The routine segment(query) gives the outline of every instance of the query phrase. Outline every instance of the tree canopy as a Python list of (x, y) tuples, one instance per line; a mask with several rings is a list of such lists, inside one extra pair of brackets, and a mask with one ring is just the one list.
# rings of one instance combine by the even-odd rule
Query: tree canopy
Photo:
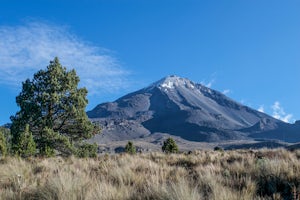
[(57, 150), (58, 145), (56, 143), (61, 142), (65, 143), (67, 147), (70, 143), (84, 139), (90, 138), (94, 132), (94, 127), (87, 117), (85, 110), (88, 101), (86, 97), (88, 92), (86, 88), (78, 88), (78, 84), (80, 80), (74, 69), (69, 71), (61, 65), (57, 57), (50, 63), (45, 70), (40, 70), (36, 73), (34, 75), (32, 80), (28, 79), (22, 83), (22, 90), (16, 98), (16, 102), (20, 109), (15, 115), (11, 117), (12, 123), (11, 129), (12, 135), (12, 143), (15, 145), (20, 144), (21, 134), (25, 131), (27, 124), (40, 152), (50, 148)]

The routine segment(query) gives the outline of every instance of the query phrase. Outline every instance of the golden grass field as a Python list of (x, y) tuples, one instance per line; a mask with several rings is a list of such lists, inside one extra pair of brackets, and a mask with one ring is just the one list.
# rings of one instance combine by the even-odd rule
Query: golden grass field
[(283, 149), (271, 150), (263, 149), (252, 151), (248, 150), (222, 151), (197, 151), (190, 154), (174, 154), (152, 153), (132, 155), (125, 154), (107, 155), (101, 155), (94, 159), (63, 158), (59, 157), (47, 158), (34, 158), (24, 159), (13, 157), (2, 158), (0, 162), (0, 199), (36, 199), (41, 200), (46, 199), (67, 200), (72, 199), (130, 200), (145, 200), (149, 199), (174, 200), (188, 200), (211, 199), (219, 200), (264, 199), (300, 199), (300, 151), (291, 152)]

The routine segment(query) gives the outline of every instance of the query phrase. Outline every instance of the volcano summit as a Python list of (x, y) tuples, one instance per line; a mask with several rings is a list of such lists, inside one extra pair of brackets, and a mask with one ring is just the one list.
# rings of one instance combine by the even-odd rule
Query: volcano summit
[[(87, 113), (90, 119), (97, 121), (101, 124), (103, 128), (102, 135), (95, 139), (98, 142), (133, 140), (143, 138), (153, 137), (162, 134), (171, 135), (188, 141), (201, 142), (219, 142), (237, 140), (252, 140), (256, 138), (282, 139), (280, 134), (276, 131), (290, 125), (274, 118), (268, 115), (236, 102), (223, 94), (217, 91), (191, 81), (187, 79), (176, 76), (168, 76), (142, 89), (124, 96), (113, 102), (100, 104)], [(294, 138), (297, 141), (300, 137)], [(270, 134), (274, 134), (273, 138)]]

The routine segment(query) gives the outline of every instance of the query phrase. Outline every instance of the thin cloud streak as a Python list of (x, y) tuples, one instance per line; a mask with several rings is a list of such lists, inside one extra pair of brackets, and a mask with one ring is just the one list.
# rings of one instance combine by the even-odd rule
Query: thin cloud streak
[(209, 82), (201, 81), (201, 84), (207, 86), (205, 87), (211, 88), (214, 83), (215, 83), (215, 79), (211, 79)]
[(97, 47), (80, 39), (69, 31), (66, 27), (38, 22), (32, 22), (17, 26), (0, 26), (0, 83), (9, 85), (18, 86), (27, 78), (32, 78), (33, 74), (40, 69), (44, 69), (55, 56), (59, 57), (61, 63), (69, 69), (75, 68), (81, 80), (81, 85), (87, 87), (90, 95), (96, 95), (102, 92), (116, 92), (128, 87), (129, 83), (127, 79), (129, 72), (121, 67), (117, 59), (111, 55), (109, 51), (105, 49)]
[(291, 114), (286, 114), (284, 110), (281, 106), (279, 101), (275, 101), (273, 105), (271, 107), (273, 111), (273, 117), (277, 119), (281, 120), (285, 122), (291, 122), (292, 120), (293, 115)]
[(230, 89), (225, 89), (222, 93), (225, 95), (229, 94), (231, 91)]
[(264, 110), (264, 106), (262, 104), (258, 109), (258, 111), (264, 113), (265, 111)]

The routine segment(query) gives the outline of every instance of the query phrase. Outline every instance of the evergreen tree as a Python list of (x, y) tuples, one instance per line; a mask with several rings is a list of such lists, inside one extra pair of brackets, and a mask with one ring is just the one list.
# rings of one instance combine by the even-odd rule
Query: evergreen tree
[[(87, 94), (87, 90), (84, 88), (78, 88), (79, 78), (76, 74), (75, 70), (67, 71), (65, 67), (62, 67), (57, 57), (47, 66), (46, 70), (41, 70), (34, 74), (33, 80), (27, 79), (22, 85), (22, 91), (16, 98), (17, 105), (20, 107), (20, 111), (16, 113), (16, 115), (11, 117), (12, 123), (11, 129), (12, 135), (12, 142), (16, 150), (16, 144), (20, 144), (21, 134), (25, 129), (27, 123), (40, 152), (58, 150), (59, 152), (63, 148), (57, 149), (63, 144), (68, 145), (80, 140), (90, 138), (94, 132), (94, 127), (86, 115), (85, 108), (88, 102), (86, 98)], [(60, 145), (56, 144), (60, 141)]]
[(33, 139), (32, 133), (29, 130), (29, 125), (26, 125), (24, 132), (23, 131), (20, 135), (20, 139), (19, 142), (16, 146), (16, 153), (21, 156), (23, 157), (27, 157), (35, 155), (36, 151), (36, 145)]
[(75, 152), (75, 148), (74, 147), (70, 142), (70, 141), (67, 136), (65, 136), (59, 133), (60, 132), (55, 132), (54, 130), (47, 127), (45, 127), (42, 132), (41, 137), (39, 141), (39, 147), (40, 145), (39, 151), (40, 149), (40, 154), (44, 156), (50, 157), (55, 155), (55, 150), (59, 152), (60, 155), (64, 156), (68, 156)]
[(164, 141), (162, 148), (162, 151), (166, 153), (178, 153), (179, 149), (178, 151), (178, 147), (176, 143), (173, 138), (168, 138), (168, 139)]
[(5, 156), (7, 153), (7, 146), (6, 139), (2, 131), (0, 129), (0, 156)]
[[(0, 144), (2, 141), (3, 143), (4, 144), (0, 145), (4, 147), (5, 145), (5, 148), (4, 148), (6, 152), (6, 154), (9, 154), (11, 149), (11, 135), (10, 130), (9, 128), (1, 127), (0, 128), (0, 137), (1, 137), (0, 142), (1, 140)], [(0, 153), (1, 155), (1, 151), (0, 149)], [(3, 135), (2, 137), (1, 134)], [(1, 147), (0, 148), (1, 150)]]
[(125, 152), (131, 154), (135, 154), (136, 152), (136, 148), (131, 141), (128, 141), (128, 142), (125, 147)]

